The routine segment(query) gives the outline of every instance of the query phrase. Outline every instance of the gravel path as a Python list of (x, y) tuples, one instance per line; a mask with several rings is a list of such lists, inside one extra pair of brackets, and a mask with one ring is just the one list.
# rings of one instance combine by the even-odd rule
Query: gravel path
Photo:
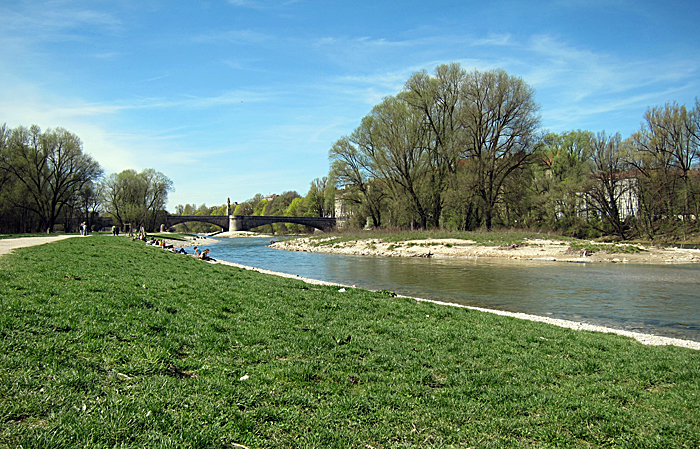
[(0, 239), (0, 255), (6, 254), (10, 253), (13, 249), (44, 244), (73, 237), (81, 237), (74, 235), (62, 235), (60, 236), (32, 237), (27, 237), (4, 239)]

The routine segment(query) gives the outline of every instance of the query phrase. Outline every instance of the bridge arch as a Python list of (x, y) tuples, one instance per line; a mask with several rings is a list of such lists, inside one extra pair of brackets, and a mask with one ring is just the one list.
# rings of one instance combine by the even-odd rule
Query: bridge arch
[(228, 216), (215, 216), (193, 215), (168, 215), (166, 219), (165, 225), (169, 228), (181, 223), (192, 222), (201, 222), (211, 224), (222, 227), (224, 230), (229, 231), (230, 220)]
[(324, 231), (329, 231), (336, 227), (336, 218), (308, 217), (280, 216), (215, 216), (193, 215), (167, 215), (165, 224), (168, 228), (181, 223), (196, 221), (215, 225), (220, 227), (227, 231), (247, 231), (264, 225), (276, 223), (291, 223), (308, 226)]
[(336, 218), (306, 217), (278, 216), (231, 216), (231, 220), (230, 229), (236, 231), (247, 231), (263, 225), (278, 223), (291, 223), (309, 226), (324, 231), (332, 230), (336, 225)]

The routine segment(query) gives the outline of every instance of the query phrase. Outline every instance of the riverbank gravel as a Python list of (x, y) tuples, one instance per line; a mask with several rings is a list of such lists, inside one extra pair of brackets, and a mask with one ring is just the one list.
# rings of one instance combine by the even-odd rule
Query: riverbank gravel
[(620, 245), (617, 250), (626, 246), (635, 247), (628, 252), (613, 252), (617, 248), (612, 244), (590, 243), (601, 247), (610, 246), (610, 251), (601, 250), (592, 254), (584, 250), (573, 250), (567, 242), (541, 239), (525, 240), (524, 244), (493, 246), (477, 245), (475, 241), (456, 239), (430, 239), (399, 242), (385, 242), (378, 239), (369, 239), (335, 243), (328, 239), (300, 238), (299, 239), (280, 241), (269, 246), (283, 250), (370, 256), (401, 257), (464, 258), (464, 259), (489, 258), (577, 263), (647, 263), (656, 264), (679, 263), (700, 263), (700, 249), (690, 249), (646, 247), (638, 245)]

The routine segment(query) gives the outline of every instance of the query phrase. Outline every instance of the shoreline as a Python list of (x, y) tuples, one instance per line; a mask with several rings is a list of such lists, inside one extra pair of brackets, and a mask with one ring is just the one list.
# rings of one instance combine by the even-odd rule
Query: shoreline
[(429, 239), (397, 242), (387, 242), (374, 238), (341, 242), (334, 242), (334, 237), (322, 239), (305, 237), (297, 239), (275, 242), (269, 246), (280, 250), (368, 256), (395, 257), (420, 257), (466, 259), (486, 258), (575, 263), (619, 263), (664, 264), (700, 263), (700, 249), (662, 248), (628, 244), (605, 244), (590, 242), (601, 250), (592, 253), (586, 250), (570, 248), (569, 242), (543, 239), (525, 240), (525, 244), (515, 244), (496, 246), (480, 245), (471, 240), (453, 239)]
[[(427, 299), (401, 295), (397, 295), (397, 297), (412, 299), (421, 302), (427, 302), (447, 306), (456, 307), (520, 319), (539, 322), (576, 330), (610, 333), (628, 337), (635, 339), (644, 345), (659, 346), (672, 345), (696, 350), (700, 350), (700, 342), (629, 331), (579, 322), (522, 313), (497, 310)], [(300, 280), (309, 284), (316, 285), (335, 286), (343, 288), (355, 288), (354, 286), (324, 281), (268, 270), (220, 260), (213, 260), (208, 263), (216, 263), (271, 275)]]
[[(683, 347), (700, 351), (700, 342), (628, 331), (579, 322), (522, 313), (511, 312), (426, 299), (401, 295), (397, 295), (397, 297), (407, 298), (422, 302), (427, 302), (446, 306), (457, 307), (521, 319), (540, 322), (572, 329), (616, 334), (636, 339), (643, 344), (656, 346), (669, 345)], [(215, 259), (207, 262), (214, 264), (220, 264), (258, 272), (265, 274), (300, 280), (309, 284), (316, 285), (335, 286), (343, 288), (356, 288), (353, 286), (319, 280), (242, 265), (237, 263)], [(38, 245), (77, 236), (53, 236), (51, 237), (30, 237), (15, 239), (0, 240), (0, 255), (10, 253), (12, 249)], [(217, 240), (207, 238), (183, 242), (179, 241), (172, 241), (182, 243), (198, 243), (202, 240), (216, 244)]]

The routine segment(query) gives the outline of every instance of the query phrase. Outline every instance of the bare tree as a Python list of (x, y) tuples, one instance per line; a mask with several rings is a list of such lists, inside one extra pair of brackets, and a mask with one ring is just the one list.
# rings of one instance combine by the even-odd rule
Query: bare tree
[(588, 195), (594, 208), (598, 212), (605, 223), (609, 225), (613, 233), (622, 239), (626, 239), (630, 228), (628, 220), (632, 215), (636, 207), (634, 203), (636, 196), (634, 192), (636, 185), (636, 178), (630, 176), (625, 173), (628, 166), (628, 158), (622, 144), (622, 140), (619, 133), (608, 137), (605, 132), (599, 132), (593, 140), (593, 162), (595, 167), (588, 190)]
[(645, 178), (651, 208), (663, 210), (663, 214), (686, 215), (698, 212), (696, 198), (698, 194), (690, 176), (691, 170), (696, 167), (700, 158), (700, 123), (698, 106), (689, 112), (684, 105), (680, 106), (674, 102), (661, 107), (655, 107), (646, 111), (640, 131), (634, 134), (633, 139), (637, 153), (632, 162)]

